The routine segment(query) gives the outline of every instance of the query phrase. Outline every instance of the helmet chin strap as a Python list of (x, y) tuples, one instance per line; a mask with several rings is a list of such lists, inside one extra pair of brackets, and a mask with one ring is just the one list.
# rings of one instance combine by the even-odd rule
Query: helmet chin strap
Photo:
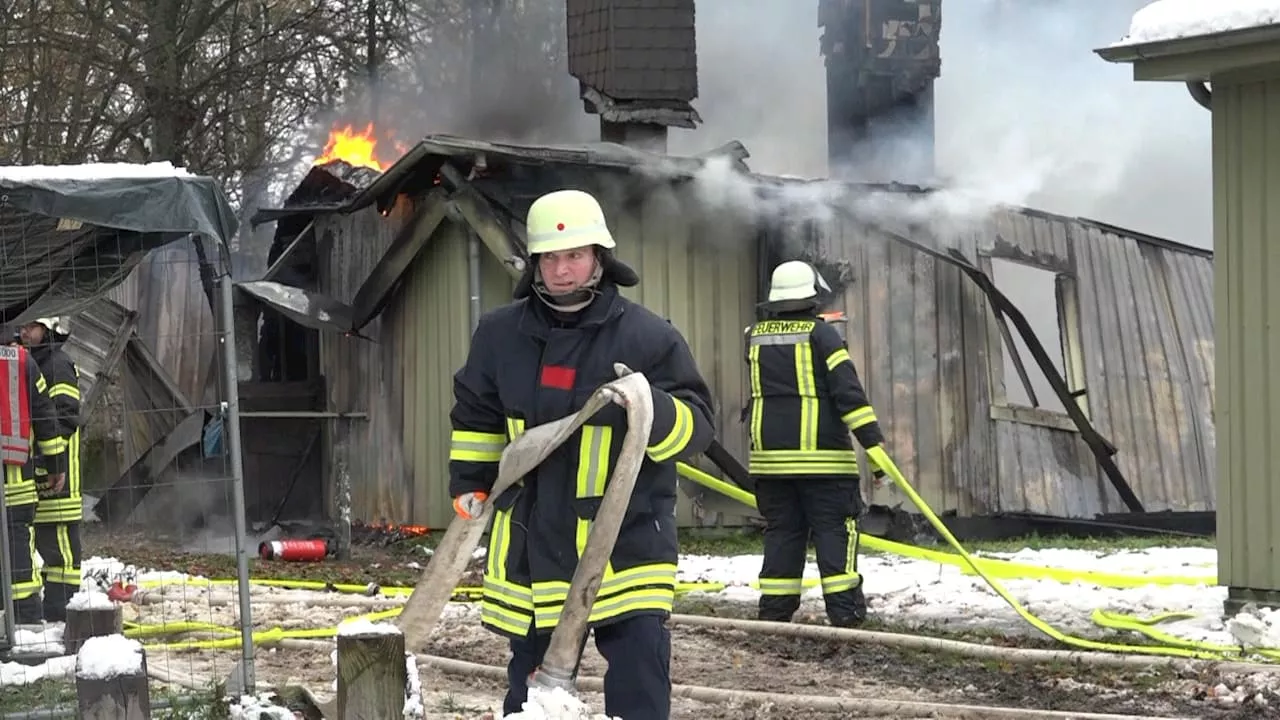
[(599, 292), (598, 286), (603, 276), (603, 267), (597, 258), (592, 275), (584, 285), (568, 293), (560, 294), (552, 293), (547, 287), (540, 274), (540, 269), (535, 268), (534, 281), (532, 287), (537, 296), (550, 307), (558, 312), (572, 313), (580, 311), (588, 306)]

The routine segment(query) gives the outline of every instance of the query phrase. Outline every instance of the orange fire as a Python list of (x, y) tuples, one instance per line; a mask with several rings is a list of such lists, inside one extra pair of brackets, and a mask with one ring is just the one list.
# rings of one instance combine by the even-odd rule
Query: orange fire
[(374, 131), (374, 125), (370, 122), (362, 131), (358, 132), (354, 130), (352, 125), (330, 131), (329, 138), (321, 155), (314, 161), (313, 165), (321, 165), (340, 160), (357, 167), (366, 167), (382, 172), (387, 166), (377, 157), (377, 147), (378, 141)]

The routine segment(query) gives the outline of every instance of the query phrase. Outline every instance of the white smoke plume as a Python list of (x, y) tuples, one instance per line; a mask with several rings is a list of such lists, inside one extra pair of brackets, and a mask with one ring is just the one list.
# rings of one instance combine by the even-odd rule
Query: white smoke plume
[[(942, 75), (935, 85), (937, 177), (944, 191), (910, 201), (896, 194), (863, 201), (858, 209), (874, 217), (959, 222), (983, 216), (997, 202), (1092, 218), (1203, 247), (1211, 244), (1209, 113), (1194, 102), (1180, 83), (1135, 83), (1130, 67), (1102, 61), (1092, 50), (1119, 40), (1127, 31), (1130, 17), (1146, 0), (944, 0), (942, 7)], [(826, 177), (826, 72), (818, 48), (817, 1), (741, 0), (731, 3), (701, 2), (697, 8), (701, 97), (695, 102), (706, 123), (694, 131), (672, 131), (671, 152), (691, 155), (736, 138), (752, 153), (747, 163), (758, 173)], [(749, 203), (745, 189), (723, 187), (736, 180), (724, 162), (709, 166), (698, 182), (711, 201)], [(833, 191), (819, 187), (799, 191), (793, 202), (821, 214)], [(908, 131), (881, 156), (892, 159), (917, 150), (921, 137)], [(771, 208), (749, 205), (757, 213)]]
[[(937, 228), (980, 218), (998, 203), (1024, 205), (1047, 211), (1089, 217), (1199, 246), (1210, 245), (1210, 114), (1194, 102), (1180, 83), (1135, 83), (1130, 67), (1102, 61), (1092, 50), (1118, 40), (1127, 32), (1131, 15), (1148, 0), (942, 0), (942, 75), (935, 85), (936, 192), (928, 195), (874, 194), (859, 199), (856, 210), (873, 221), (926, 221)], [(693, 156), (737, 138), (751, 153), (748, 163), (754, 172), (810, 178), (826, 178), (826, 70), (819, 49), (818, 0), (701, 0), (696, 8), (700, 95), (694, 103), (705, 122), (695, 130), (673, 129), (669, 152)], [(578, 143), (598, 140), (598, 119), (585, 113), (564, 61), (546, 62), (547, 53), (564, 49), (564, 0), (527, 0), (505, 4), (509, 25), (523, 28), (518, 40), (475, 54), (464, 37), (453, 37), (467, 22), (448, 27), (422, 46), (422, 67), (456, 66), (449, 84), (433, 87), (397, 113), (402, 138), (440, 131), (481, 138), (529, 142)], [(821, 219), (843, 193), (819, 182), (788, 190), (762, 203), (726, 161), (716, 161), (699, 174), (697, 186), (711, 202), (761, 214), (786, 209)], [(867, 173), (877, 180), (895, 179), (894, 167), (922, 153), (922, 135), (913, 128), (899, 128)], [(473, 70), (484, 93), (466, 89)]]

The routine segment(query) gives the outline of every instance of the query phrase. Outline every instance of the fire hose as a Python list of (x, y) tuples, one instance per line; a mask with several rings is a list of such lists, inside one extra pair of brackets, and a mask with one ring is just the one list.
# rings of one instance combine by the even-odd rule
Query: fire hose
[(625, 406), (628, 426), (620, 452), (604, 496), (589, 529), (586, 545), (578, 560), (567, 597), (543, 661), (530, 680), (530, 687), (571, 687), (588, 624), (591, 608), (601, 583), (644, 457), (653, 419), (652, 395), (647, 378), (619, 363), (613, 366), (619, 378), (598, 388), (576, 414), (528, 429), (505, 447), (495, 481), (480, 517), (468, 519), (455, 515), (427, 568), (399, 616), (398, 625), (405, 637), (406, 648), (414, 652), (424, 647), (480, 540), (495, 499), (527, 475), (601, 409), (611, 402)]

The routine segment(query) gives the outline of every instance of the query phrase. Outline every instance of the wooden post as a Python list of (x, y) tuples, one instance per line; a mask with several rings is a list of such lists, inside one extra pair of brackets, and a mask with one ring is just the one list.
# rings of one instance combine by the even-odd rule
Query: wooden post
[(149, 720), (151, 716), (145, 653), (140, 643), (125, 638), (119, 634), (92, 637), (86, 640), (77, 653), (76, 674), (76, 688), (80, 720)]
[(407, 676), (405, 638), (397, 627), (388, 623), (375, 624), (365, 621), (355, 621), (339, 626), (337, 641), (337, 689), (336, 700), (337, 720), (354, 720), (368, 718), (402, 718), (406, 700)]
[(66, 622), (64, 628), (63, 644), (68, 655), (78, 653), (84, 642), (90, 638), (122, 633), (122, 615), (120, 606), (112, 601), (104, 593), (77, 591), (68, 602)]

